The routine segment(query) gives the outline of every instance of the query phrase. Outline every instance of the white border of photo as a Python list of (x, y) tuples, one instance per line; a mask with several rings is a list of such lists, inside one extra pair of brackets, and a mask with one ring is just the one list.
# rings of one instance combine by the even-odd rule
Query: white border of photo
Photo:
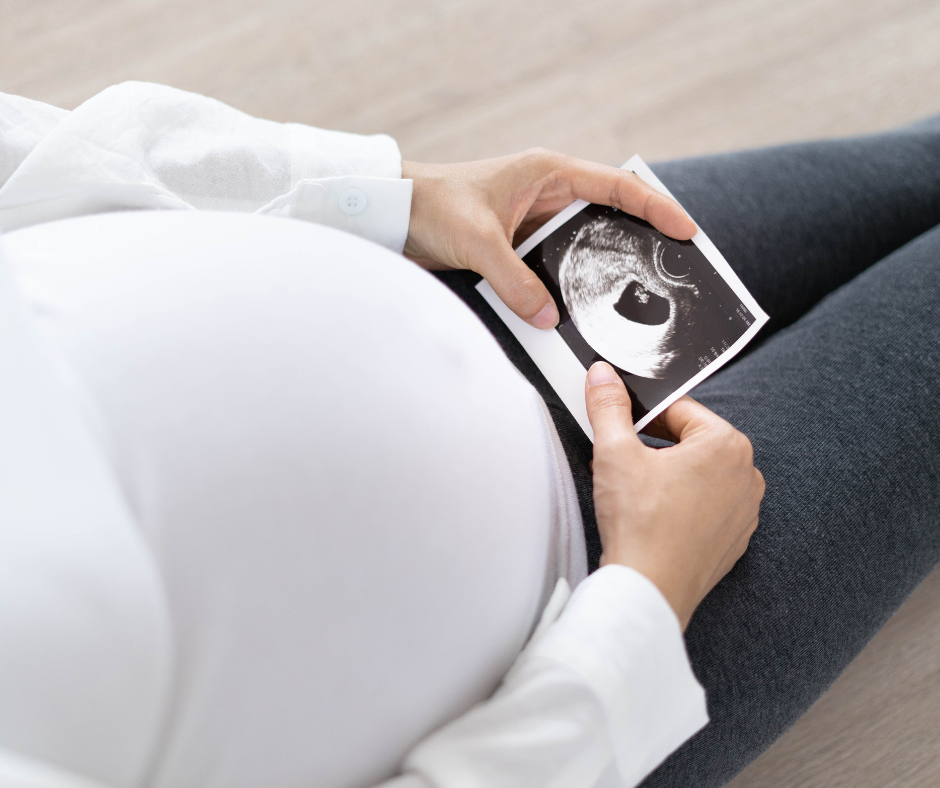
[[(506, 306), (488, 283), (484, 279), (476, 287), (528, 353), (592, 442), (594, 435), (587, 415), (584, 395), (586, 370), (556, 329), (542, 330), (532, 327), (517, 316)], [(769, 319), (712, 242), (700, 228), (692, 240), (754, 317), (754, 322), (732, 346), (693, 377), (673, 392), (635, 424), (638, 433), (666, 408), (716, 371), (741, 351)], [(580, 200), (571, 204), (538, 230), (516, 249), (518, 256), (523, 257), (549, 235), (590, 204)], [(667, 196), (674, 197), (639, 156), (635, 155), (621, 167), (633, 172), (649, 185)]]

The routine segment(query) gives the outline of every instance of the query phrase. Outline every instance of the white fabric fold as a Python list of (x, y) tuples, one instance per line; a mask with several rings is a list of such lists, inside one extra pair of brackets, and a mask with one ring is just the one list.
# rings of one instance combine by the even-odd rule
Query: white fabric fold
[(291, 150), (291, 185), (295, 186), (302, 181), (342, 176), (364, 176), (376, 178), (401, 179), (401, 157), (397, 144), (393, 138), (385, 134), (359, 135), (328, 130), (290, 122), (286, 127), (290, 136)]
[(0, 187), (4, 184), (34, 148), (63, 120), (70, 115), (67, 111), (39, 102), (13, 95), (0, 93)]
[(493, 698), (426, 738), (406, 759), (405, 768), (436, 788), (594, 788), (598, 786), (635, 786), (674, 750), (708, 722), (704, 693), (690, 669), (678, 620), (657, 588), (642, 575), (626, 567), (609, 564), (584, 580), (569, 600), (567, 584), (562, 579), (545, 610), (541, 622)]
[[(118, 210), (153, 209), (187, 209), (274, 213), (339, 228), (402, 252), (410, 220), (411, 182), (401, 180), (401, 159), (396, 142), (386, 135), (364, 136), (254, 118), (216, 100), (161, 85), (127, 82), (104, 90), (70, 113), (16, 97), (0, 95), (0, 228), (7, 231), (57, 219)], [(364, 193), (368, 208), (355, 215), (344, 214), (339, 207), (339, 195), (352, 187)]]
[(680, 623), (664, 597), (649, 579), (632, 569), (617, 565), (605, 565), (577, 588), (555, 626), (523, 653), (520, 659), (543, 660), (562, 665), (581, 676), (605, 707), (618, 769), (626, 785), (636, 784), (708, 721), (704, 691), (695, 678), (687, 658)]

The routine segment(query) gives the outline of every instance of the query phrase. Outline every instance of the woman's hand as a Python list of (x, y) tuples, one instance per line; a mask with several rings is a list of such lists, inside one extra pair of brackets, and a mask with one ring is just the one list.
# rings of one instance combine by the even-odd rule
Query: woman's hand
[(402, 162), (402, 177), (413, 179), (414, 189), (409, 233), (403, 253), (427, 269), (471, 269), (485, 277), (502, 300), (519, 316), (541, 330), (553, 327), (558, 322), (558, 311), (545, 286), (512, 250), (540, 226), (576, 199), (615, 207), (647, 221), (665, 234), (684, 241), (696, 233), (696, 226), (676, 202), (654, 190), (633, 173), (613, 167), (590, 163), (552, 152), (538, 149), (507, 157), (470, 163), (438, 165)]
[(677, 441), (675, 446), (652, 450), (640, 441), (633, 427), (628, 392), (611, 366), (600, 361), (591, 367), (586, 382), (587, 411), (595, 434), (593, 469), (595, 510), (603, 547), (601, 564), (619, 563), (636, 569), (657, 585), (685, 628), (698, 604), (742, 556), (758, 523), (758, 511), (765, 487), (761, 473), (753, 466), (752, 446), (747, 438), (722, 419), (687, 396), (675, 402), (655, 421), (657, 433)]

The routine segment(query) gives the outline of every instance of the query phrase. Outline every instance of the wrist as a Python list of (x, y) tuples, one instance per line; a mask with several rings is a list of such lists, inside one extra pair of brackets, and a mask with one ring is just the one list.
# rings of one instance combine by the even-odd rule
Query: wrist
[(429, 234), (432, 228), (438, 228), (440, 224), (429, 213), (433, 213), (437, 201), (429, 193), (429, 170), (435, 165), (427, 165), (416, 162), (402, 160), (402, 179), (412, 180), (412, 198), (408, 232), (403, 252), (405, 256), (429, 270), (446, 270), (453, 267), (441, 261), (433, 237)]
[(695, 604), (690, 602), (688, 583), (681, 577), (681, 573), (674, 571), (671, 567), (663, 566), (661, 562), (644, 560), (634, 552), (605, 550), (601, 555), (600, 566), (614, 564), (628, 567), (640, 573), (655, 586), (674, 612), (684, 633), (695, 609)]

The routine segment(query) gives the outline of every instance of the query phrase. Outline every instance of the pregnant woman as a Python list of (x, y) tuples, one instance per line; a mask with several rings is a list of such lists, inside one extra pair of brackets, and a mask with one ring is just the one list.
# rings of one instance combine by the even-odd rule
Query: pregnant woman
[(651, 449), (633, 434), (626, 391), (605, 364), (591, 368), (585, 392), (597, 440), (593, 448), (473, 291), (475, 273), (456, 271), (433, 278), (395, 252), (432, 268), (468, 268), (487, 277), (508, 305), (539, 328), (551, 328), (558, 314), (540, 283), (512, 252), (512, 244), (575, 198), (617, 206), (682, 239), (696, 229), (676, 205), (616, 170), (540, 152), (466, 165), (402, 164), (394, 142), (255, 120), (211, 100), (158, 86), (131, 84), (111, 88), (70, 113), (11, 96), (0, 100), (0, 222), (3, 250), (0, 422), (0, 578), (0, 785), (71, 786), (533, 786), (720, 785), (760, 752), (818, 696), (938, 558), (938, 417), (918, 405), (937, 384), (937, 315), (940, 134), (935, 123), (873, 138), (676, 163), (657, 168), (775, 320), (761, 346), (670, 409), (653, 431), (675, 446)]

